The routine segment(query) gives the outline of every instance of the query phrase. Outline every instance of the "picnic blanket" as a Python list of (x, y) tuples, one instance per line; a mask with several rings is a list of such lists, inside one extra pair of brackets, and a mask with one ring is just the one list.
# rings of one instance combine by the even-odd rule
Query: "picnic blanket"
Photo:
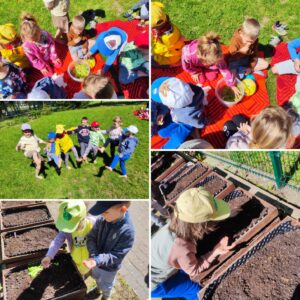
[[(117, 84), (118, 64), (116, 61), (113, 66), (114, 70), (114, 77), (110, 69), (106, 75), (112, 80), (113, 87), (116, 91), (120, 88), (123, 94), (126, 99), (143, 99), (148, 98), (148, 77), (139, 78), (130, 84)], [(66, 87), (67, 97), (71, 99), (75, 93), (80, 91), (82, 87), (82, 84), (71, 79), (68, 74), (68, 66), (72, 60), (71, 56), (66, 45), (55, 43), (59, 58), (64, 62), (61, 68), (55, 70), (58, 75), (63, 75), (64, 81), (67, 85)], [(115, 20), (101, 23), (96, 26), (97, 35), (106, 30), (112, 27), (117, 27), (125, 31), (128, 35), (128, 42), (133, 41), (137, 35), (141, 33), (137, 25), (139, 22), (138, 20), (126, 21)], [(35, 82), (44, 76), (37, 70), (32, 67), (27, 74), (28, 82), (30, 89), (34, 86)], [(94, 56), (96, 60), (96, 65), (92, 70), (93, 74), (100, 70), (103, 66), (104, 62), (100, 55), (98, 54)], [(149, 31), (148, 25), (145, 30)]]
[[(295, 90), (296, 76), (294, 75), (284, 74), (286, 75), (276, 75), (276, 99), (277, 103), (281, 106), (287, 103), (291, 97), (295, 92)], [(273, 58), (272, 56), (271, 64), (272, 66), (277, 63), (290, 59), (290, 56), (288, 50), (287, 43), (281, 43), (275, 48), (275, 52)]]
[[(257, 84), (257, 90), (255, 94), (251, 96), (242, 98), (244, 99), (233, 106), (228, 107), (221, 103), (217, 98), (214, 91), (218, 81), (223, 76), (219, 74), (217, 79), (211, 82), (206, 82), (204, 86), (211, 86), (211, 89), (208, 94), (208, 104), (205, 108), (205, 115), (209, 122), (207, 126), (200, 131), (201, 138), (205, 139), (207, 141), (215, 148), (220, 149), (225, 148), (226, 143), (226, 139), (223, 133), (223, 126), (225, 122), (231, 119), (234, 115), (241, 114), (250, 117), (258, 113), (267, 106), (269, 105), (269, 99), (266, 87), (265, 80), (266, 72), (264, 72), (264, 76), (254, 74)], [(176, 77), (189, 83), (193, 83), (191, 76), (180, 67), (173, 68), (152, 68), (152, 82), (159, 77), (165, 76)], [(168, 140), (155, 135), (151, 140), (152, 149), (160, 149)], [(228, 46), (224, 46), (223, 51), (226, 56), (228, 50)], [(259, 52), (259, 56), (263, 57), (263, 53)]]

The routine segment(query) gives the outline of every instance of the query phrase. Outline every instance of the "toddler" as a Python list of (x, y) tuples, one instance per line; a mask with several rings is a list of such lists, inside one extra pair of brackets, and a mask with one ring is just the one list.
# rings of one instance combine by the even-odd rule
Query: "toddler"
[(45, 149), (44, 150), (50, 163), (54, 162), (54, 166), (58, 175), (62, 174), (61, 173), (61, 165), (62, 161), (60, 155), (61, 154), (57, 154), (56, 149), (56, 144), (55, 140), (56, 138), (56, 134), (53, 132), (49, 132), (47, 138), (48, 138), (48, 142)]

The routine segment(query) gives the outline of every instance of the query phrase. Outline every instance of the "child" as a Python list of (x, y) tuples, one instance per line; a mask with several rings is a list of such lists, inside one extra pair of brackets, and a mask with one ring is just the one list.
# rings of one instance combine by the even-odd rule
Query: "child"
[(260, 31), (260, 25), (258, 21), (251, 18), (247, 18), (243, 23), (234, 33), (230, 43), (229, 50), (229, 55), (228, 60), (230, 68), (234, 70), (239, 76), (241, 78), (250, 73), (267, 69), (269, 65), (266, 60), (258, 57), (258, 47), (259, 41), (258, 39)]
[[(165, 124), (164, 128), (160, 129), (157, 134), (164, 138), (169, 138), (169, 141), (162, 147), (165, 149), (176, 149), (182, 144), (191, 133), (198, 134), (198, 129), (204, 128), (204, 105), (206, 102), (206, 96), (202, 88), (193, 84), (189, 84), (177, 78), (162, 77), (157, 79), (153, 82), (151, 87), (152, 93), (152, 100), (163, 105), (169, 109), (172, 120), (171, 124)], [(162, 116), (160, 116), (158, 122), (163, 122)]]
[[(144, 21), (148, 20), (149, 18), (149, 0), (142, 0), (138, 2), (127, 11), (124, 15), (124, 17), (130, 19), (128, 20), (136, 19), (140, 19)], [(139, 9), (139, 15), (135, 16), (132, 14), (136, 11), (138, 11)]]
[(121, 177), (126, 178), (127, 178), (127, 172), (126, 168), (125, 161), (129, 160), (135, 149), (138, 143), (138, 139), (134, 136), (138, 133), (138, 129), (136, 126), (130, 125), (128, 128), (123, 131), (123, 135), (120, 137), (119, 148), (119, 154), (115, 155), (110, 165), (111, 166), (106, 166), (104, 167), (110, 171), (112, 171), (117, 165), (119, 161), (122, 173)]
[(88, 119), (87, 117), (83, 117), (81, 120), (81, 125), (80, 125), (74, 130), (68, 132), (69, 134), (73, 134), (76, 133), (78, 138), (78, 142), (80, 146), (80, 154), (82, 158), (88, 146), (90, 139), (90, 133), (91, 127), (92, 126), (88, 125)]
[(56, 142), (55, 144), (56, 134), (53, 132), (49, 132), (47, 138), (48, 138), (48, 142), (46, 147), (44, 150), (50, 163), (53, 161), (54, 162), (54, 166), (58, 175), (62, 174), (61, 173), (61, 163), (62, 161), (59, 153), (57, 156), (56, 151)]
[(98, 52), (105, 57), (105, 63), (103, 69), (101, 70), (102, 76), (108, 71), (127, 42), (127, 36), (126, 32), (116, 27), (112, 27), (106, 31), (102, 32), (96, 39), (95, 43), (88, 52), (85, 56), (85, 58), (89, 58)]
[(105, 139), (100, 130), (100, 125), (98, 122), (94, 121), (91, 123), (91, 127), (90, 136), (89, 134), (90, 139), (87, 147), (84, 154), (83, 155), (83, 161), (86, 161), (89, 154), (92, 149), (94, 154), (92, 162), (95, 163), (96, 163), (97, 154), (99, 149), (100, 149), (99, 146), (100, 138), (104, 144), (105, 140)]
[(151, 17), (152, 39), (151, 38), (153, 61), (152, 66), (156, 67), (165, 66), (179, 66), (180, 61), (182, 52), (182, 48), (184, 45), (184, 40), (178, 27), (173, 24), (163, 10), (164, 6), (161, 2), (152, 2), (151, 3)]
[(52, 22), (54, 26), (57, 30), (55, 37), (58, 38), (62, 38), (64, 41), (66, 38), (66, 34), (68, 33), (69, 29), (69, 18), (68, 11), (69, 13), (70, 0), (44, 0), (44, 3), (47, 9), (51, 12)]
[(182, 66), (185, 71), (191, 74), (192, 79), (198, 84), (203, 84), (206, 80), (211, 81), (216, 79), (219, 72), (223, 75), (225, 81), (228, 86), (232, 87), (235, 94), (239, 96), (239, 89), (235, 86), (236, 82), (235, 77), (229, 69), (226, 63), (222, 52), (220, 40), (220, 36), (213, 32), (209, 32), (204, 35), (197, 40), (192, 41), (191, 43), (183, 47), (182, 54)]
[(101, 290), (102, 294), (102, 300), (106, 300), (110, 299), (110, 295), (115, 282), (115, 277), (120, 268), (124, 258), (133, 246), (135, 234), (134, 227), (129, 214), (127, 210), (131, 203), (127, 201), (98, 201), (95, 206), (90, 209), (89, 213), (92, 215), (99, 216), (94, 226), (87, 239), (87, 245), (90, 258), (84, 261), (83, 264), (92, 271), (92, 275), (97, 283), (97, 287), (89, 296), (94, 292), (94, 297), (99, 297)]
[(231, 214), (229, 205), (223, 200), (216, 199), (205, 188), (192, 188), (185, 191), (178, 198), (169, 222), (157, 232), (153, 236), (151, 240), (151, 273), (152, 289), (151, 296), (154, 298), (182, 298), (190, 300), (198, 299), (197, 293), (202, 289), (199, 283), (199, 275), (213, 263), (219, 255), (225, 254), (234, 248), (236, 244), (228, 245), (228, 237), (223, 237), (212, 251), (200, 257), (197, 257), (196, 249), (197, 241), (202, 239), (205, 235), (215, 229), (219, 221), (227, 219)]
[(27, 89), (26, 78), (24, 72), (18, 67), (15, 65), (10, 63), (6, 64), (0, 61), (0, 94), (1, 94), (0, 98), (10, 98), (14, 96), (14, 94), (19, 93), (23, 93), (25, 99), (26, 87)]
[(112, 127), (107, 130), (102, 130), (101, 132), (109, 135), (109, 138), (107, 138), (104, 144), (100, 149), (101, 154), (102, 153), (104, 152), (106, 147), (110, 144), (110, 150), (111, 158), (113, 158), (115, 154), (115, 147), (119, 146), (120, 136), (121, 138), (123, 130), (122, 127), (122, 121), (121, 117), (117, 116), (113, 119), (113, 122)]
[(44, 77), (36, 82), (30, 93), (27, 96), (28, 99), (36, 100), (43, 99), (66, 99), (67, 97), (66, 93), (63, 87), (59, 86), (51, 77)]
[(63, 201), (59, 206), (59, 214), (55, 225), (59, 231), (57, 235), (50, 245), (46, 256), (42, 259), (41, 263), (44, 268), (48, 268), (55, 256), (63, 245), (66, 240), (73, 259), (82, 276), (88, 275), (89, 269), (82, 263), (89, 258), (87, 246), (87, 235), (91, 232), (93, 224), (92, 221), (87, 218), (87, 213), (85, 203), (81, 200), (70, 200), (68, 201)]
[(35, 177), (38, 179), (43, 179), (43, 177), (39, 175), (41, 168), (42, 162), (43, 160), (40, 154), (40, 150), (39, 144), (47, 144), (43, 140), (37, 137), (34, 133), (30, 125), (25, 123), (21, 125), (21, 129), (23, 133), (23, 135), (16, 146), (16, 151), (22, 150), (24, 153), (25, 157), (32, 159), (35, 165)]
[(226, 145), (226, 149), (277, 149), (292, 148), (294, 143), (293, 128), (293, 121), (291, 116), (281, 107), (274, 107), (270, 106), (261, 111), (258, 115), (251, 118), (251, 124), (248, 126), (248, 119), (240, 115), (235, 116), (231, 121), (227, 121), (224, 125), (224, 129), (225, 135), (229, 138)]
[(79, 92), (74, 94), (74, 99), (116, 99), (118, 98), (116, 93), (113, 88), (113, 86), (109, 78), (105, 77), (101, 75), (94, 74), (90, 74), (84, 79), (83, 84), (83, 90)]
[(69, 153), (67, 153), (71, 150), (74, 155), (78, 165), (80, 164), (82, 160), (79, 157), (76, 149), (74, 145), (72, 140), (65, 130), (63, 125), (56, 125), (56, 155), (59, 155), (60, 152), (64, 153), (65, 157), (65, 164), (67, 169), (71, 171), (71, 167), (69, 165)]
[(297, 75), (297, 78), (295, 86), (296, 91), (300, 90), (300, 53), (296, 51), (300, 46), (300, 38), (293, 40), (288, 43), (288, 49), (290, 57), (290, 59), (279, 63), (275, 64), (271, 69), (274, 74), (280, 74), (278, 75), (287, 74), (293, 74)]
[(68, 39), (68, 44), (70, 53), (72, 57), (72, 59), (76, 61), (80, 59), (83, 59), (88, 50), (88, 39), (87, 34), (85, 30), (85, 19), (80, 15), (74, 17), (72, 21), (72, 26), (71, 24), (70, 29), (67, 35)]
[(51, 77), (54, 72), (54, 68), (59, 68), (62, 64), (61, 60), (58, 57), (55, 47), (54, 41), (50, 33), (41, 30), (35, 18), (31, 15), (25, 12), (21, 13), (21, 26), (20, 30), (23, 43), (24, 52), (34, 68), (38, 69), (43, 75), (47, 77)]
[(19, 36), (18, 36), (16, 27), (12, 24), (3, 24), (5, 25), (0, 25), (0, 58), (2, 55), (2, 58), (6, 61), (14, 64), (22, 69), (31, 67), (30, 66), (30, 64), (26, 56), (22, 47), (22, 42)]

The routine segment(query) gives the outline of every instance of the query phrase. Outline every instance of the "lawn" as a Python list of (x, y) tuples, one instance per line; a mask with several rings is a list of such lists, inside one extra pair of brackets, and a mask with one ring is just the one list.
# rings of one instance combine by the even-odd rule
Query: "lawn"
[[(269, 43), (271, 35), (277, 35), (272, 29), (272, 25), (277, 19), (283, 23), (287, 23), (289, 27), (288, 35), (284, 37), (284, 42), (300, 37), (300, 31), (299, 14), (300, 8), (300, 1), (284, 0), (254, 0), (250, 1), (238, 0), (233, 1), (231, 0), (215, 1), (207, 0), (187, 0), (183, 1), (165, 0), (160, 1), (165, 4), (165, 9), (171, 19), (181, 30), (184, 36), (189, 39), (195, 39), (199, 37), (203, 34), (209, 31), (214, 31), (220, 34), (224, 43), (228, 44), (234, 31), (243, 21), (246, 16), (257, 18), (262, 26), (260, 38), (260, 43), (265, 46)], [(275, 77), (269, 70), (267, 82), (267, 86), (271, 103), (276, 104), (275, 95), (276, 97), (276, 84)], [(266, 50), (266, 56), (269, 56), (267, 52)]]
[[(47, 168), (46, 172), (47, 176), (44, 180), (39, 180), (34, 177), (34, 168), (30, 166), (31, 161), (24, 156), (23, 153), (15, 151), (15, 147), (21, 135), (20, 124), (2, 127), (0, 125), (0, 134), (2, 141), (0, 148), (0, 170), (2, 170), (0, 177), (0, 198), (9, 198), (13, 199), (20, 198), (50, 199), (73, 198), (99, 199), (114, 198), (148, 198), (149, 166), (149, 122), (139, 120), (131, 113), (135, 110), (140, 108), (145, 103), (137, 105), (127, 104), (121, 104), (117, 106), (102, 105), (102, 106), (53, 113), (39, 118), (30, 122), (37, 136), (46, 140), (48, 131), (55, 131), (55, 124), (64, 124), (66, 128), (77, 126), (83, 116), (87, 116), (90, 122), (95, 119), (100, 122), (104, 130), (111, 126), (113, 117), (117, 115), (121, 116), (123, 120), (123, 128), (130, 125), (136, 125), (139, 129), (138, 137), (139, 143), (134, 153), (131, 158), (127, 163), (128, 179), (121, 178), (117, 172), (104, 172), (101, 177), (96, 177), (100, 167), (104, 165), (104, 161), (103, 157), (98, 157), (97, 164), (83, 164), (80, 168), (68, 170), (63, 165), (61, 177), (57, 175), (54, 169), (46, 164)], [(76, 146), (78, 143), (76, 134), (71, 136)], [(74, 160), (73, 153), (70, 157)], [(106, 152), (109, 153), (109, 147)]]
[[(10, 23), (19, 25), (19, 17), (22, 11), (26, 11), (36, 16), (38, 20), (41, 27), (42, 28), (54, 34), (55, 30), (52, 25), (50, 13), (45, 7), (42, 0), (15, 0), (11, 1), (7, 0), (2, 0), (0, 7), (0, 14), (1, 24)], [(107, 21), (117, 19), (123, 19), (122, 15), (126, 11), (133, 5), (138, 1), (134, 0), (104, 0), (100, 1), (94, 0), (71, 0), (70, 11), (70, 18), (88, 9), (101, 9), (105, 11), (106, 15), (105, 19), (101, 19), (101, 21)]]

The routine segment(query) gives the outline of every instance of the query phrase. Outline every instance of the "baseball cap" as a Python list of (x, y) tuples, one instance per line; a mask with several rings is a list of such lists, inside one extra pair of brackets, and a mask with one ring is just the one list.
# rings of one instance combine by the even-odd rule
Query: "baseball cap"
[(203, 187), (197, 188), (192, 188), (185, 191), (180, 195), (176, 202), (176, 208), (175, 215), (181, 220), (185, 222), (192, 223), (200, 223), (210, 221), (217, 221), (227, 219), (230, 215), (230, 206), (223, 200), (216, 199), (212, 194)]
[(137, 134), (138, 132), (138, 128), (136, 126), (132, 125), (131, 124), (128, 128), (127, 126), (127, 130), (134, 134)]
[(106, 211), (110, 208), (116, 205), (121, 204), (126, 202), (124, 201), (97, 201), (95, 205), (94, 206), (90, 208), (89, 213), (90, 214), (94, 216), (98, 216), (105, 212)]
[(31, 126), (29, 124), (25, 123), (21, 125), (21, 130), (23, 131), (28, 130), (32, 130)]
[(47, 137), (48, 139), (52, 139), (56, 137), (56, 134), (53, 132), (49, 132)]
[(96, 121), (94, 121), (91, 123), (91, 127), (99, 127), (100, 125), (100, 123)]
[[(182, 108), (187, 106), (191, 104), (193, 100), (194, 94), (189, 84), (177, 78), (173, 77), (160, 77), (153, 82), (151, 86), (152, 98), (153, 101), (161, 103), (171, 108)], [(166, 93), (162, 94), (159, 90), (161, 85), (167, 82), (168, 86), (168, 89)]]

